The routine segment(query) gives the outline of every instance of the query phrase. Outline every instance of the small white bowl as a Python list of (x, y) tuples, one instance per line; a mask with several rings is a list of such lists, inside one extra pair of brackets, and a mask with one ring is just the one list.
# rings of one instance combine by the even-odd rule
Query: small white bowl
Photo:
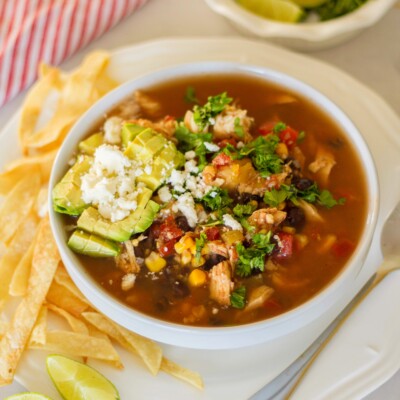
[(50, 207), (50, 219), (52, 228), (63, 262), (76, 285), (94, 306), (114, 321), (131, 330), (157, 341), (181, 347), (204, 349), (223, 349), (244, 347), (270, 341), (306, 326), (318, 318), (345, 294), (349, 294), (353, 289), (355, 279), (362, 267), (371, 242), (377, 219), (379, 193), (376, 170), (369, 150), (361, 134), (347, 116), (332, 101), (308, 85), (285, 74), (265, 68), (236, 63), (218, 62), (202, 62), (204, 63), (185, 64), (154, 72), (124, 84), (107, 95), (90, 108), (71, 129), (58, 154), (51, 173), (50, 184), (49, 204), (52, 204), (51, 191), (64, 174), (68, 163), (80, 142), (103, 116), (107, 112), (137, 90), (185, 76), (216, 74), (239, 74), (261, 78), (294, 92), (316, 104), (329, 115), (346, 134), (358, 154), (363, 166), (368, 190), (368, 209), (365, 226), (359, 245), (346, 266), (328, 286), (310, 300), (296, 308), (279, 316), (255, 323), (231, 327), (193, 327), (163, 321), (146, 315), (130, 308), (107, 293), (87, 272), (76, 254), (67, 247), (68, 238), (64, 228), (63, 218)]
[(327, 21), (322, 22), (284, 23), (266, 19), (258, 16), (242, 7), (234, 0), (205, 0), (211, 9), (225, 17), (237, 27), (242, 33), (267, 39), (280, 45), (303, 51), (314, 51), (319, 50), (337, 45), (352, 38), (363, 30), (373, 25), (395, 4), (397, 0), (369, 0), (358, 9), (344, 16)]

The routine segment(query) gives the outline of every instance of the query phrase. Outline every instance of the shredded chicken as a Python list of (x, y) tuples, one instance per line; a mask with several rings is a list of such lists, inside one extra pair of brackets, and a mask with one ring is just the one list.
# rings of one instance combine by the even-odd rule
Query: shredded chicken
[(248, 302), (244, 310), (244, 311), (248, 312), (253, 310), (261, 306), (270, 298), (274, 291), (272, 288), (265, 285), (262, 285), (252, 290), (248, 298)]
[[(215, 118), (215, 123), (213, 129), (215, 139), (220, 140), (231, 138), (235, 138), (243, 141), (244, 142), (248, 142), (252, 140), (252, 137), (249, 131), (254, 121), (253, 118), (247, 116), (247, 110), (239, 109), (234, 106), (226, 106), (225, 110), (221, 113)], [(241, 135), (237, 133), (238, 129), (242, 131)]]
[(307, 202), (301, 199), (298, 199), (298, 205), (304, 212), (306, 219), (307, 220), (311, 222), (324, 222), (324, 219), (313, 204)]
[(159, 117), (162, 109), (161, 104), (150, 96), (140, 91), (136, 91), (134, 94), (135, 101), (136, 101), (140, 108), (144, 113), (150, 117)]
[(209, 126), (207, 125), (206, 124), (205, 128), (201, 131), (199, 127), (196, 123), (194, 119), (194, 115), (192, 111), (191, 110), (187, 110), (184, 117), (184, 121), (183, 121), (186, 128), (190, 130), (191, 132), (196, 133), (203, 132), (207, 132)]
[(215, 240), (213, 241), (209, 241), (207, 244), (208, 249), (210, 252), (211, 253), (217, 254), (227, 258), (229, 257), (229, 254), (228, 249), (224, 242), (220, 240)]
[(257, 227), (261, 229), (266, 229), (268, 230), (272, 228), (272, 226), (276, 226), (280, 224), (286, 217), (286, 212), (278, 210), (277, 208), (265, 208), (254, 211), (248, 220), (250, 224)]
[(132, 241), (129, 240), (124, 242), (124, 249), (115, 259), (117, 267), (123, 271), (128, 274), (128, 273), (137, 274), (140, 270), (140, 266), (136, 259), (133, 245)]
[(313, 162), (309, 164), (308, 168), (313, 174), (318, 174), (318, 178), (323, 185), (326, 185), (328, 181), (330, 173), (332, 169), (336, 163), (334, 155), (330, 151), (325, 148), (320, 146), (317, 150), (316, 154), (316, 158)]
[(222, 261), (216, 265), (210, 270), (209, 275), (210, 282), (209, 286), (210, 294), (210, 298), (216, 301), (221, 305), (226, 306), (230, 305), (230, 295), (233, 289), (234, 284), (231, 280), (231, 276), (232, 274), (230, 265), (228, 261)]

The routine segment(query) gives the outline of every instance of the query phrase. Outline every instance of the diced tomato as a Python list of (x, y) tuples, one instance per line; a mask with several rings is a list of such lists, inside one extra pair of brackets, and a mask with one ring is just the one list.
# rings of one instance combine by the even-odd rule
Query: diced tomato
[(165, 243), (161, 243), (161, 244), (158, 249), (161, 256), (165, 257), (173, 254), (175, 250), (174, 251), (174, 246), (177, 241), (177, 239), (173, 239)]
[(184, 233), (176, 224), (175, 219), (171, 216), (170, 216), (161, 224), (159, 237), (162, 243), (166, 243), (174, 239), (177, 239), (183, 235)]
[(219, 153), (212, 161), (212, 165), (219, 167), (224, 166), (231, 164), (232, 160), (228, 155), (224, 153)]
[(277, 122), (275, 121), (267, 121), (269, 122), (265, 122), (259, 126), (258, 130), (259, 134), (265, 136), (272, 133), (273, 129)]
[(331, 249), (332, 253), (337, 257), (342, 258), (346, 258), (351, 255), (355, 248), (355, 244), (349, 240), (347, 239), (341, 239), (334, 243)]
[(217, 144), (221, 149), (226, 147), (229, 144), (235, 147), (235, 149), (237, 145), (237, 141), (235, 139), (231, 138), (232, 139), (224, 139), (218, 142)]
[(277, 235), (279, 239), (278, 252), (275, 256), (275, 257), (280, 258), (287, 258), (292, 256), (293, 250), (293, 235), (285, 232), (279, 232), (275, 235)]
[(175, 120), (175, 117), (170, 115), (166, 115), (164, 118), (165, 123), (166, 122), (170, 121)]
[(288, 148), (292, 148), (296, 143), (299, 133), (294, 129), (288, 126), (286, 128), (279, 133), (279, 137), (281, 141), (281, 142), (285, 143)]
[(217, 240), (220, 238), (220, 232), (218, 227), (209, 227), (211, 228), (207, 228), (205, 232), (206, 235), (208, 240), (210, 241)]

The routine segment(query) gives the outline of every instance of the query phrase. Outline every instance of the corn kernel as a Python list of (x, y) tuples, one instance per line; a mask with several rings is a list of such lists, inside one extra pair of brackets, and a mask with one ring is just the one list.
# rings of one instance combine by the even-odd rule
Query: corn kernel
[(167, 263), (165, 259), (161, 257), (158, 253), (154, 252), (151, 252), (147, 258), (146, 256), (145, 263), (146, 267), (152, 272), (158, 272), (162, 270), (166, 265)]
[(204, 257), (196, 258), (198, 257), (193, 257), (191, 263), (192, 267), (195, 268), (202, 266), (205, 262), (205, 258)]
[(193, 257), (190, 251), (190, 250), (187, 249), (183, 251), (181, 255), (181, 261), (183, 265), (186, 265), (190, 263)]
[(194, 269), (190, 274), (188, 280), (189, 285), (194, 287), (198, 287), (204, 285), (206, 282), (206, 273), (200, 269)]
[(299, 250), (304, 248), (309, 242), (309, 237), (303, 234), (296, 234), (295, 237), (296, 243)]
[(288, 156), (288, 149), (286, 144), (282, 142), (279, 142), (277, 146), (275, 151), (278, 156), (283, 159), (286, 159)]
[(175, 250), (178, 254), (182, 254), (184, 250), (190, 249), (194, 246), (195, 249), (195, 243), (193, 239), (189, 236), (185, 235), (174, 245)]

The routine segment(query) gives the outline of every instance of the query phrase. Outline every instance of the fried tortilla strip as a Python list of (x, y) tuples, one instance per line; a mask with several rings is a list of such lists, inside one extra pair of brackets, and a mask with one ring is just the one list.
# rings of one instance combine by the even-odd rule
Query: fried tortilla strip
[(84, 302), (65, 287), (53, 281), (49, 290), (46, 298), (47, 302), (57, 306), (63, 309), (73, 315), (73, 316), (78, 317), (85, 311), (89, 308), (88, 302)]
[(32, 331), (31, 336), (30, 334), (29, 346), (33, 344), (45, 344), (46, 342), (47, 320), (47, 309), (44, 305), (41, 308), (35, 324)]
[(26, 138), (24, 144), (27, 148), (45, 151), (59, 146), (73, 124), (81, 115), (104, 94), (96, 85), (98, 79), (107, 67), (109, 57), (108, 53), (99, 51), (90, 54), (86, 57), (81, 66), (71, 73), (66, 79), (59, 98), (56, 110), (53, 116), (47, 124), (43, 128)]
[(29, 157), (23, 157), (7, 165), (4, 172), (0, 173), (0, 194), (4, 195), (8, 193), (16, 184), (19, 181), (26, 175), (31, 173), (33, 168), (37, 168), (43, 182), (47, 182), (49, 179), (53, 163), (58, 150), (58, 149), (46, 153)]
[(56, 330), (52, 331), (48, 331), (46, 335), (46, 344), (34, 344), (29, 348), (44, 350), (62, 354), (66, 354), (70, 356), (78, 356), (91, 358), (106, 361), (113, 362), (114, 365), (122, 366), (120, 358), (118, 354), (108, 339), (94, 337), (85, 334), (61, 330)]
[(30, 245), (35, 236), (35, 232), (39, 223), (39, 221), (35, 213), (31, 212), (26, 217), (25, 221), (19, 227), (6, 250), (6, 252), (0, 260), (0, 309), (4, 304), (5, 300), (8, 298), (10, 282), (15, 274), (16, 267), (25, 256), (25, 255), (29, 250)]
[(153, 375), (156, 375), (160, 369), (162, 357), (162, 350), (160, 346), (151, 340), (129, 331), (108, 319), (108, 318), (101, 314), (96, 312), (85, 312), (81, 315), (94, 326), (101, 331), (105, 333), (130, 351), (138, 355), (142, 360)]
[(0, 241), (4, 242), (7, 245), (22, 222), (25, 221), (32, 208), (40, 188), (40, 176), (34, 168), (31, 174), (26, 175), (23, 179), (19, 181), (9, 193), (0, 206)]
[(163, 357), (160, 369), (165, 372), (192, 385), (199, 389), (203, 389), (204, 387), (203, 381), (201, 377), (198, 373), (182, 367), (174, 362), (164, 357)]
[(36, 245), (34, 251), (31, 274), (29, 280), (27, 295), (22, 300), (18, 306), (9, 327), (0, 342), (0, 386), (11, 383), (18, 363), (22, 353), (28, 341), (33, 328), (60, 260), (56, 244), (54, 241), (48, 219), (42, 219), (39, 229)]
[(65, 310), (61, 308), (51, 304), (48, 304), (47, 307), (50, 310), (64, 318), (74, 332), (86, 335), (89, 335), (89, 330), (86, 324), (82, 321), (72, 315)]
[(57, 270), (54, 278), (54, 282), (61, 286), (62, 286), (66, 289), (83, 303), (90, 305), (88, 301), (83, 295), (75, 284), (70, 277), (64, 266), (61, 264)]
[(43, 104), (51, 91), (61, 89), (62, 83), (60, 72), (57, 68), (53, 68), (48, 66), (41, 67), (41, 77), (30, 90), (26, 97), (22, 107), (18, 131), (19, 140), (23, 150), (25, 147), (25, 142), (33, 133), (38, 119), (42, 109)]
[[(9, 287), (9, 294), (12, 296), (24, 296), (27, 290), (31, 268), (37, 233), (36, 230), (35, 236), (31, 242), (28, 249), (23, 255), (16, 266), (14, 271), (12, 277)], [(17, 238), (18, 232), (15, 238)]]

